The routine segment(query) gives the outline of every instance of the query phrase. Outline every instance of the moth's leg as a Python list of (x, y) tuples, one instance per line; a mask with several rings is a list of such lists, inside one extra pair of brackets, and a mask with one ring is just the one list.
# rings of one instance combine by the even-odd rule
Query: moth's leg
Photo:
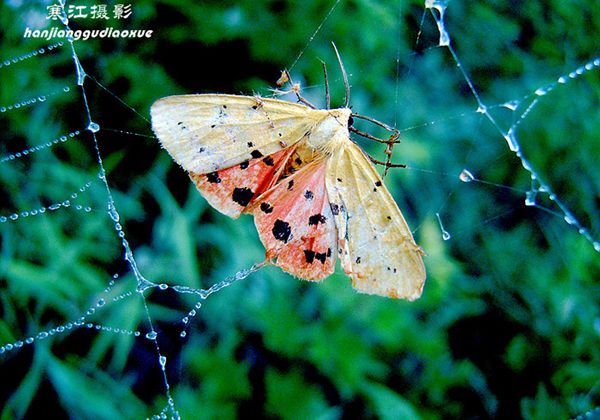
[(293, 83), (291, 76), (287, 70), (285, 70), (288, 79), (291, 86), (291, 90), (296, 96), (299, 102), (303, 103), (304, 104), (313, 109), (317, 109), (317, 107), (307, 100), (300, 95), (300, 92), (301, 88), (299, 83)]

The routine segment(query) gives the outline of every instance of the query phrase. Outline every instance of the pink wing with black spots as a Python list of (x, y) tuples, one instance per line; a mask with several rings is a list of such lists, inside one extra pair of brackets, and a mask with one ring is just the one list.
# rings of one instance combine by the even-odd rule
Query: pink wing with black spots
[(275, 264), (288, 273), (307, 280), (321, 280), (334, 272), (337, 249), (337, 234), (325, 184), (326, 160), (321, 159), (304, 166), (292, 175), (283, 179), (258, 199), (254, 205), (253, 211), (260, 238), (267, 250), (267, 257), (274, 260)]
[(259, 196), (274, 184), (290, 156), (294, 152), (293, 148), (287, 148), (269, 156), (264, 157), (255, 152), (255, 158), (226, 169), (205, 174), (189, 173), (190, 177), (194, 182), (200, 192), (212, 206), (224, 214), (236, 218)]

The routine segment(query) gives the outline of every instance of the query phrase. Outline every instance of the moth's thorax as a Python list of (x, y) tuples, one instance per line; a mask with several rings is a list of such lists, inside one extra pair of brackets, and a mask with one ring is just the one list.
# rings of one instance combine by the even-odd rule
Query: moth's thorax
[(315, 126), (308, 137), (307, 141), (307, 145), (312, 148), (321, 151), (326, 154), (330, 154), (339, 147), (341, 143), (348, 140), (348, 122), (351, 114), (351, 110), (347, 108), (341, 108), (330, 110), (322, 110), (324, 116)]

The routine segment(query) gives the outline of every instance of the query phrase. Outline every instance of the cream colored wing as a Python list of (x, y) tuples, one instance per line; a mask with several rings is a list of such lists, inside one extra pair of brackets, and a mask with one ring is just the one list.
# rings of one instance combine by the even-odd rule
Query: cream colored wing
[(213, 94), (200, 94), (164, 97), (152, 104), (151, 113), (153, 129), (163, 146), (180, 165), (189, 172), (200, 174), (221, 170), (252, 159), (273, 154), (298, 142), (326, 115), (323, 111), (314, 110), (303, 105), (279, 100), (256, 97)]
[(359, 147), (348, 139), (329, 159), (326, 180), (327, 189), (338, 232), (340, 258), (344, 271), (351, 277), (353, 286), (357, 290), (364, 293), (414, 300), (420, 296), (424, 285), (426, 274), (422, 259), (423, 251), (415, 242), (410, 230), (397, 205), (373, 166)]

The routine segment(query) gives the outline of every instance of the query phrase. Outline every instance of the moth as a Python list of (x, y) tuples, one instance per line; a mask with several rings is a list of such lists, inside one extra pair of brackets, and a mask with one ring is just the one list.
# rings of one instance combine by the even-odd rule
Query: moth
[[(403, 215), (368, 157), (350, 137), (351, 121), (356, 115), (348, 108), (349, 92), (346, 75), (343, 71), (347, 88), (346, 106), (336, 109), (316, 109), (295, 90), (300, 103), (260, 97), (217, 94), (203, 94), (171, 96), (160, 99), (150, 107), (153, 130), (163, 146), (178, 164), (186, 170), (199, 191), (214, 208), (235, 219), (243, 213), (251, 213), (268, 258), (274, 265), (295, 276), (306, 280), (319, 281), (334, 272), (337, 257), (357, 292), (414, 300), (421, 295), (426, 275), (422, 259), (423, 251), (415, 242)], [(329, 108), (329, 95), (327, 86), (327, 108)]]

